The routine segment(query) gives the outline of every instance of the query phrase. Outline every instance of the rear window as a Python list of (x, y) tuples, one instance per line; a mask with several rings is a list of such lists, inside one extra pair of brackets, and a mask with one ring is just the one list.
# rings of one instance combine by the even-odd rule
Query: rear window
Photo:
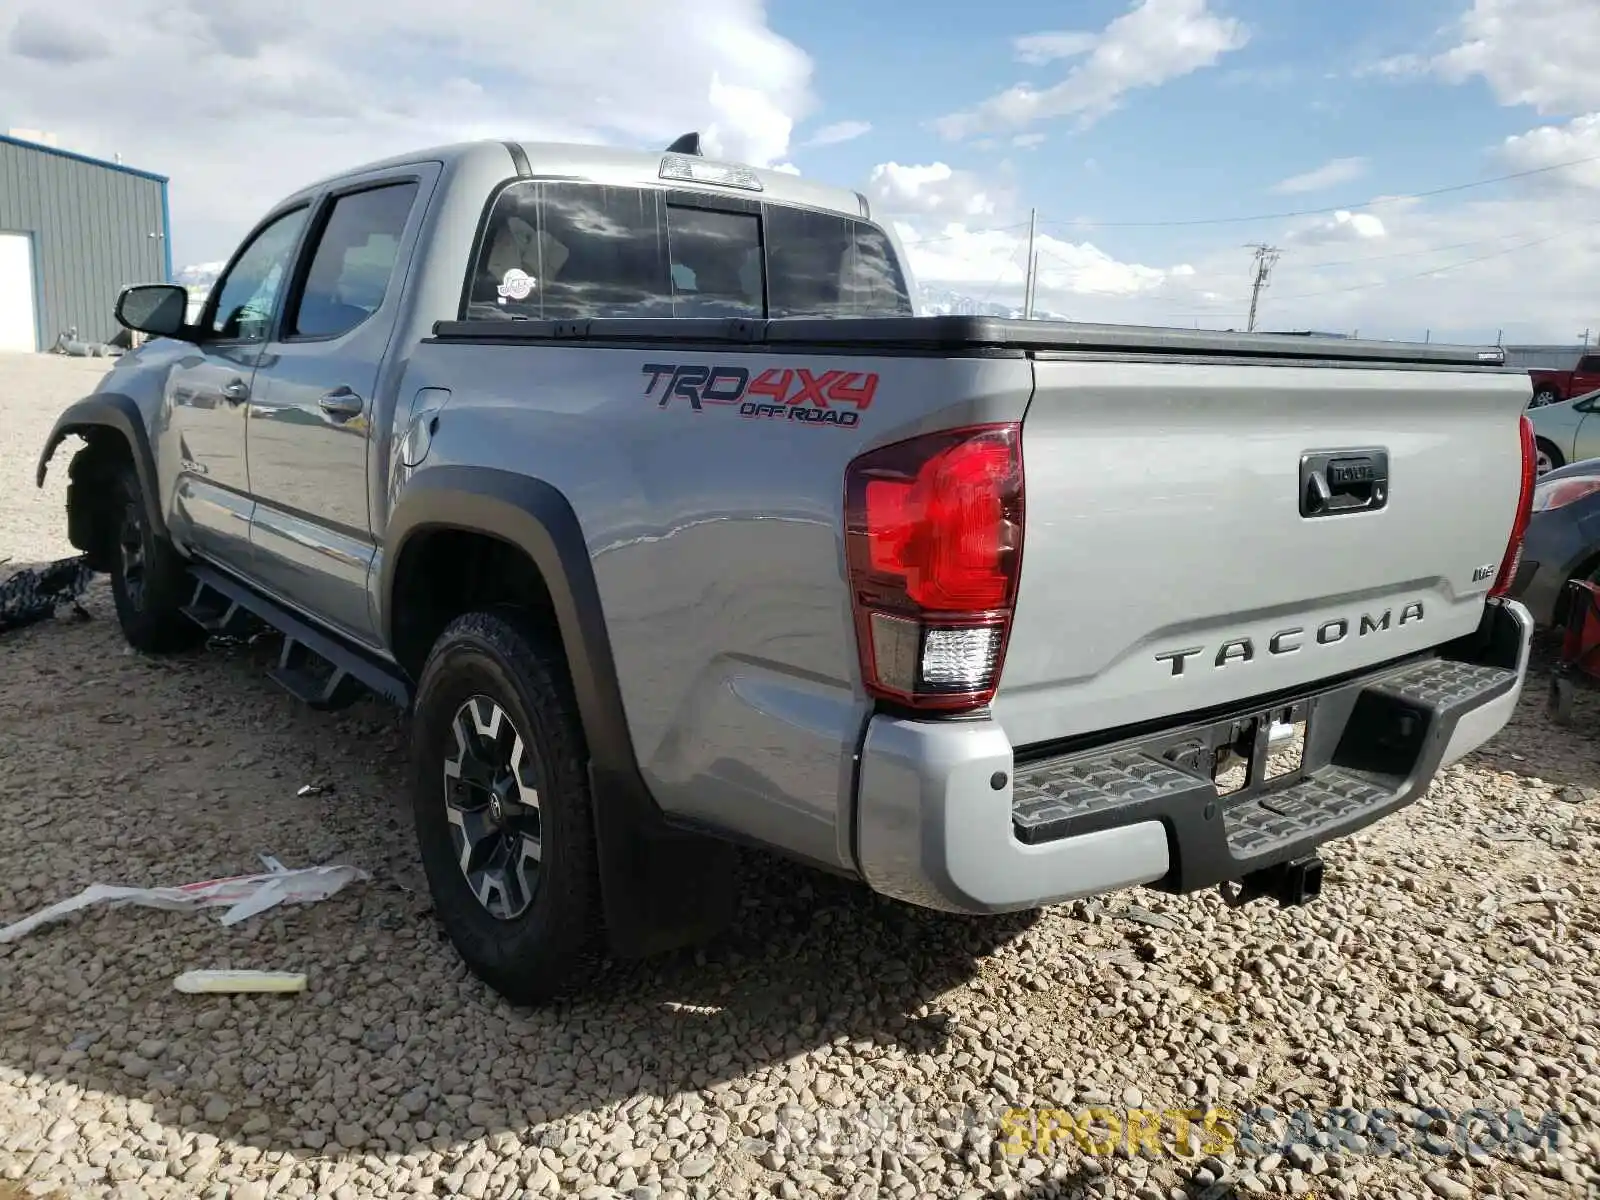
[(1576, 369), (1577, 373), (1588, 374), (1600, 374), (1600, 356), (1588, 356), (1581, 359)]
[(507, 186), (494, 201), (467, 286), (467, 318), (564, 319), (637, 316), (718, 317), (822, 317), (911, 315), (914, 310), (888, 238), (870, 223), (834, 214), (685, 193), (579, 183), (527, 181)]
[(668, 240), (674, 315), (681, 317), (762, 317), (764, 310), (764, 273), (760, 218), (754, 213), (717, 211), (668, 203), (667, 208)]

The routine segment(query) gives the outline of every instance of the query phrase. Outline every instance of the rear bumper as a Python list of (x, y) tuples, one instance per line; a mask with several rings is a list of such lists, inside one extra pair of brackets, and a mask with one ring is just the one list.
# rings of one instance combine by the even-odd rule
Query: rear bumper
[[(1442, 656), (1396, 666), (1296, 696), (1270, 698), (1259, 706), (1119, 742), (1019, 763), (1001, 727), (993, 720), (913, 721), (880, 714), (870, 722), (858, 772), (856, 850), (862, 877), (879, 893), (928, 907), (970, 914), (1027, 909), (1144, 883), (1182, 893), (1229, 882), (1302, 856), (1330, 839), (1348, 835), (1419, 798), (1440, 767), (1456, 761), (1500, 731), (1514, 710), (1526, 673), (1532, 620), (1519, 602), (1490, 602), (1477, 635), (1442, 649)], [(1194, 767), (1194, 751), (1220, 730), (1285, 710), (1311, 714), (1301, 771), (1269, 785), (1220, 799), (1207, 770)]]

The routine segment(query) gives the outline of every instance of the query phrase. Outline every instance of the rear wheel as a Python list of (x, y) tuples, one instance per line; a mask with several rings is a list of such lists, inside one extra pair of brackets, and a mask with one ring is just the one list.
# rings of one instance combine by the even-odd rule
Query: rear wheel
[(414, 709), (412, 799), (417, 836), (436, 912), (457, 951), (473, 973), (514, 1003), (538, 1004), (571, 987), (586, 964), (600, 928), (596, 855), (582, 729), (560, 655), (512, 613), (476, 612), (457, 618), (438, 639), (421, 674)]
[(109, 551), (107, 556), (113, 599), (121, 629), (129, 645), (145, 653), (166, 653), (194, 646), (205, 636), (200, 627), (181, 612), (193, 588), (184, 563), (173, 544), (155, 530), (149, 518), (137, 475), (131, 463), (120, 469), (113, 478), (109, 500), (104, 509), (106, 521), (103, 531)]
[(1534, 393), (1529, 407), (1541, 407), (1556, 403), (1560, 400), (1559, 392), (1554, 388), (1548, 386), (1539, 388)]
[(1541, 476), (1564, 465), (1563, 457), (1554, 445), (1545, 439), (1536, 439), (1536, 475)]

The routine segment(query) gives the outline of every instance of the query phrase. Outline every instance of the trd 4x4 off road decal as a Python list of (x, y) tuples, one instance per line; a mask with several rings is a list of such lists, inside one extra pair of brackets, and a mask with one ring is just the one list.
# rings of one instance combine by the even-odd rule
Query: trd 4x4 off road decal
[(658, 407), (664, 410), (675, 401), (685, 401), (692, 411), (701, 412), (708, 407), (736, 406), (744, 418), (789, 420), (809, 425), (855, 427), (874, 399), (879, 377), (876, 373), (834, 370), (816, 373), (804, 368), (771, 368), (752, 379), (749, 369), (731, 366), (645, 364), (641, 371), (648, 377), (643, 394), (657, 397)]

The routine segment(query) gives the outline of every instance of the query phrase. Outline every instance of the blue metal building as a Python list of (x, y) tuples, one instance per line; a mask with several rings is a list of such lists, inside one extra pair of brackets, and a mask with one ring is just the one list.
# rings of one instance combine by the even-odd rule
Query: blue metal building
[(119, 331), (112, 312), (117, 293), (127, 284), (171, 279), (167, 177), (10, 136), (0, 136), (0, 351), (48, 350), (63, 332), (74, 328), (82, 341), (106, 341)]

